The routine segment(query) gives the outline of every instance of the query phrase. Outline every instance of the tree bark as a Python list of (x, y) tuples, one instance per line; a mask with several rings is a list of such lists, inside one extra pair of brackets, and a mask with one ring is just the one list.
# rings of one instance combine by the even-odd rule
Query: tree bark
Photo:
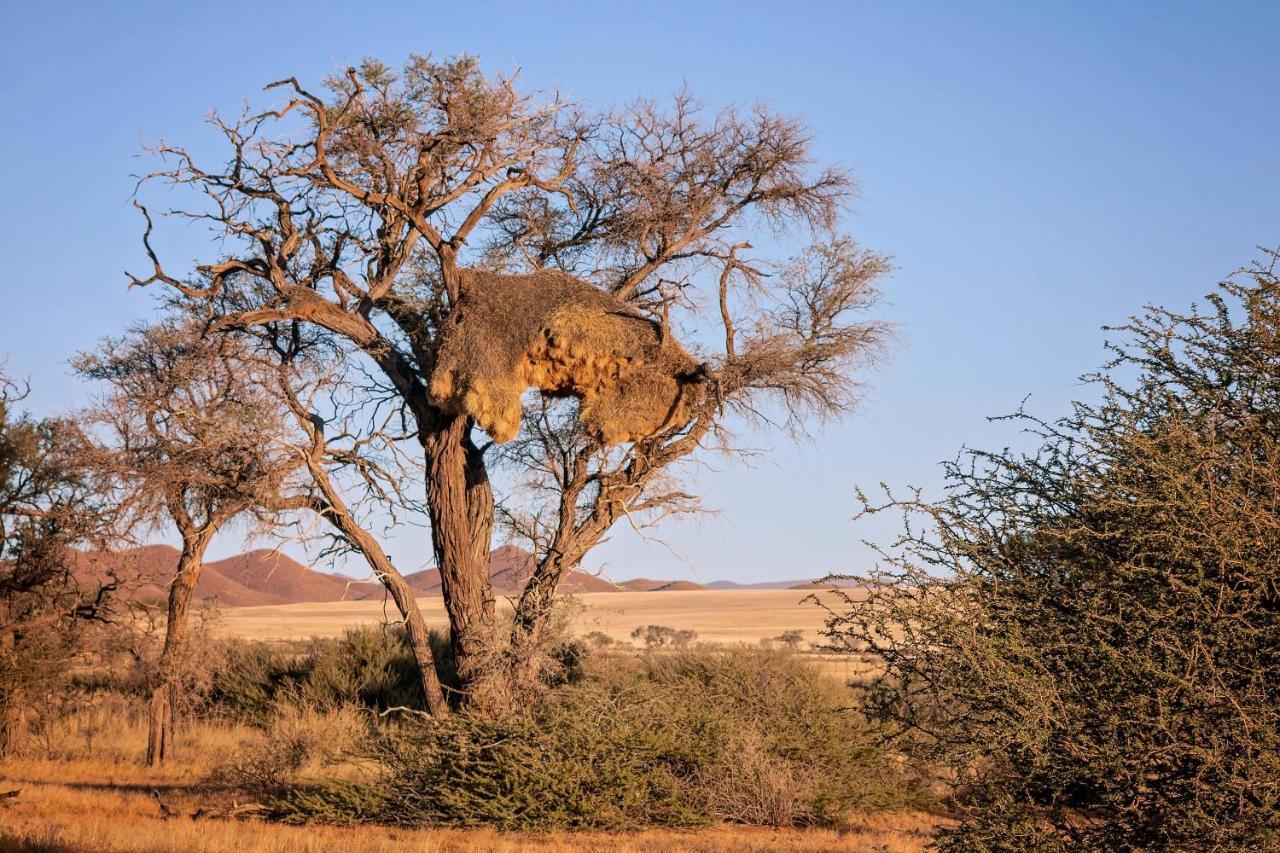
[(443, 719), (449, 716), (449, 710), (436, 669), (434, 656), (430, 644), (429, 633), (409, 585), (396, 569), (388, 563), (386, 569), (379, 569), (383, 582), (405, 621), (407, 637), (418, 668), (428, 711), (434, 717)]
[(169, 595), (165, 642), (159, 662), (157, 682), (153, 687), (150, 703), (150, 722), (146, 760), (147, 766), (156, 766), (173, 757), (174, 745), (174, 696), (177, 686), (177, 675), (175, 668), (179, 662), (187, 637), (189, 605), (203, 565), (203, 555), (212, 537), (213, 529), (207, 528), (196, 532), (184, 534), (182, 551)]
[(422, 435), (427, 473), (427, 492), (434, 550), (441, 577), (442, 591), (451, 626), (451, 649), (464, 702), (476, 710), (495, 709), (499, 677), (493, 656), (495, 602), (490, 581), (490, 545), (495, 511), (493, 494), (480, 449), (470, 439), (470, 423), (465, 416), (449, 416), (437, 429)]
[(14, 689), (6, 699), (0, 719), (0, 758), (12, 755), (27, 740), (28, 710), (26, 706), (26, 697), (21, 689)]

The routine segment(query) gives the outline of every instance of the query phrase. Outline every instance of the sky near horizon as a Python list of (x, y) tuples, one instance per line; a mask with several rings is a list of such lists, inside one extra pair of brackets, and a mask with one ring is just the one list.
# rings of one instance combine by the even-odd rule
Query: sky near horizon
[[(1103, 327), (1155, 302), (1184, 309), (1280, 238), (1280, 3), (646, 3), (467, 3), (4, 3), (0, 5), (0, 69), (6, 126), (0, 140), (6, 202), (0, 206), (0, 361), (32, 383), (32, 413), (52, 414), (82, 403), (87, 389), (69, 374), (69, 358), (150, 313), (154, 296), (125, 288), (124, 269), (143, 269), (139, 217), (128, 205), (143, 146), (160, 139), (199, 146), (210, 140), (202, 119), (211, 108), (235, 113), (244, 98), (262, 104), (261, 85), (291, 75), (311, 83), (368, 55), (396, 64), (410, 53), (475, 54), (490, 72), (519, 69), (526, 87), (552, 88), (600, 107), (689, 88), (712, 106), (762, 102), (809, 124), (819, 158), (852, 168), (861, 188), (844, 228), (863, 245), (891, 254), (896, 265), (876, 314), (899, 327), (888, 362), (867, 376), (868, 395), (860, 411), (797, 445), (779, 434), (750, 437), (763, 452), (751, 465), (715, 460), (698, 472), (698, 487), (716, 514), (660, 530), (665, 546), (620, 530), (585, 562), (618, 580), (636, 576), (753, 581), (867, 569), (872, 558), (862, 539), (887, 542), (895, 531), (890, 518), (853, 523), (855, 485), (941, 488), (939, 464), (965, 446), (997, 448), (1021, 439), (1009, 426), (986, 420), (1019, 406), (1052, 417), (1086, 391), (1076, 378), (1102, 362)], [(389, 550), (406, 572), (431, 562), (427, 532), (406, 527), (389, 539)], [(242, 533), (232, 530), (214, 544), (215, 557), (242, 550)]]

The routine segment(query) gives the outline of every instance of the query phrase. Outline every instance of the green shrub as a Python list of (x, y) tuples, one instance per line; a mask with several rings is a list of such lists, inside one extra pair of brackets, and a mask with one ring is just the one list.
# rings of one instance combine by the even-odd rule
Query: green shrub
[(797, 656), (736, 648), (722, 651), (701, 650), (628, 661), (614, 658), (594, 672), (588, 657), (583, 678), (559, 687), (547, 699), (526, 711), (497, 719), (463, 712), (445, 723), (410, 721), (382, 728), (369, 751), (385, 771), (378, 781), (326, 783), (276, 799), (277, 813), (287, 818), (497, 827), (504, 829), (617, 829), (652, 825), (693, 826), (720, 820), (777, 825), (835, 823), (848, 808), (902, 805), (922, 799), (913, 784), (890, 769), (891, 764), (866, 738), (859, 718), (841, 709), (844, 693)]
[(972, 453), (949, 466), (947, 496), (938, 502), (890, 501), (887, 508), (906, 511), (910, 524), (897, 548), (886, 554), (887, 580), (847, 603), (830, 625), (833, 639), (869, 649), (884, 665), (866, 693), (866, 712), (889, 727), (920, 760), (950, 766), (962, 781), (960, 823), (940, 839), (944, 850), (1280, 850), (1280, 417), (1280, 282), (1272, 263), (1210, 295), (1210, 310), (1179, 314), (1154, 307), (1125, 326), (1109, 369), (1093, 379), (1098, 398), (1055, 422), (1025, 421), (1043, 443), (1034, 453)]
[[(379, 710), (395, 707), (424, 708), (425, 704), (414, 658), (402, 630), (370, 627), (348, 630), (340, 639), (314, 639), (307, 643), (284, 646), (254, 642), (230, 643), (225, 664), (213, 679), (210, 704), (217, 712), (265, 725), (280, 702), (288, 701), (325, 707), (354, 703)], [(431, 640), (442, 680), (452, 673), (447, 638), (433, 632)]]
[(404, 706), (421, 709), (425, 706), (415, 659), (402, 631), (367, 628), (347, 631), (341, 639), (315, 642), (302, 659), (298, 693), (303, 700), (323, 705), (355, 702), (373, 708)]
[(277, 696), (286, 685), (294, 682), (298, 676), (293, 660), (294, 656), (275, 646), (265, 643), (240, 641), (228, 645), (226, 664), (214, 677), (210, 705), (219, 712), (235, 718), (264, 724), (272, 712)]

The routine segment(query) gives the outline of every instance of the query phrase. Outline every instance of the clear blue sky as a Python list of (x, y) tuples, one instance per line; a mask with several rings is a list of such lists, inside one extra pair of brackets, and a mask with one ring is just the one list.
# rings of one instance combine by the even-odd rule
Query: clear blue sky
[[(1026, 394), (1036, 412), (1056, 415), (1081, 388), (1074, 378), (1101, 361), (1102, 324), (1120, 320), (1148, 301), (1184, 307), (1254, 255), (1255, 244), (1280, 244), (1280, 3), (660, 3), (273, 3), (37, 4), (8, 1), (0, 25), (5, 204), (0, 205), (0, 357), (36, 387), (30, 406), (43, 414), (75, 405), (84, 394), (66, 370), (73, 352), (149, 313), (150, 296), (125, 291), (122, 270), (142, 268), (138, 219), (127, 205), (140, 147), (160, 136), (198, 146), (208, 139), (201, 117), (212, 107), (232, 111), (264, 83), (293, 74), (308, 82), (370, 54), (394, 62), (411, 53), (477, 53), (491, 71), (523, 67), (523, 80), (601, 105), (672, 92), (686, 82), (711, 104), (764, 101), (811, 124), (821, 156), (854, 169), (863, 192), (846, 226), (857, 239), (897, 258), (881, 314), (899, 325), (902, 338), (860, 413), (802, 446), (774, 437), (752, 470), (731, 464), (701, 475), (701, 488), (719, 515), (664, 531), (683, 559), (621, 531), (587, 561), (621, 579), (635, 575), (753, 580), (864, 568), (868, 556), (858, 539), (890, 537), (891, 524), (851, 524), (854, 483), (939, 486), (938, 462), (965, 446), (1000, 446), (1018, 437), (984, 418), (1013, 409)], [(396, 538), (391, 551), (408, 571), (429, 561), (427, 538), (416, 529)], [(217, 545), (226, 554), (242, 545), (230, 535)]]

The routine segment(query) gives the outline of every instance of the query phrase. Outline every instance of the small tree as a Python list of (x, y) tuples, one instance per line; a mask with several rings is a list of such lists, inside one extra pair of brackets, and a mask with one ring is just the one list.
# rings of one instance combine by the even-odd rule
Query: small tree
[(82, 355), (76, 363), (81, 375), (104, 382), (106, 391), (85, 417), (105, 443), (85, 449), (88, 460), (116, 481), (120, 503), (130, 521), (149, 527), (172, 523), (182, 539), (181, 553), (169, 593), (166, 634), (151, 698), (147, 762), (157, 765), (173, 755), (174, 699), (187, 633), (188, 609), (203, 566), (204, 553), (219, 530), (240, 515), (267, 521), (273, 513), (307, 505), (296, 480), (298, 460), (287, 450), (282, 408), (269, 392), (268, 379), (242, 351), (240, 341), (228, 335), (210, 335), (192, 319), (172, 318), (153, 326), (137, 329), (123, 339), (105, 341), (97, 353)]
[(1148, 850), (1273, 849), (1280, 844), (1280, 400), (1280, 284), (1272, 262), (1220, 286), (1205, 313), (1152, 308), (1123, 327), (1106, 370), (1090, 379), (1102, 398), (1053, 423), (1026, 419), (1044, 444), (1032, 455), (972, 452), (947, 468), (948, 496), (938, 503), (900, 499), (870, 510), (899, 509), (916, 518), (896, 548), (885, 551), (884, 575), (829, 622), (833, 639), (861, 641), (884, 667), (865, 694), (865, 706), (920, 761), (952, 767), (963, 784), (961, 823), (942, 837), (945, 850)]
[(697, 635), (695, 631), (687, 629), (675, 629), (668, 626), (657, 625), (639, 626), (631, 634), (632, 638), (641, 641), (647, 649), (669, 647), (680, 649), (687, 648), (696, 641)]
[(800, 629), (790, 629), (773, 639), (782, 644), (792, 651), (798, 651), (804, 640), (804, 632)]
[(35, 421), (15, 413), (14, 407), (26, 394), (0, 370), (0, 757), (23, 742), (31, 708), (55, 688), (78, 647), (86, 623), (107, 619), (115, 582), (109, 577), (96, 581), (81, 580), (76, 575), (76, 545), (104, 546), (109, 511), (92, 476), (77, 465), (73, 451), (80, 437), (72, 424), (58, 421)]

